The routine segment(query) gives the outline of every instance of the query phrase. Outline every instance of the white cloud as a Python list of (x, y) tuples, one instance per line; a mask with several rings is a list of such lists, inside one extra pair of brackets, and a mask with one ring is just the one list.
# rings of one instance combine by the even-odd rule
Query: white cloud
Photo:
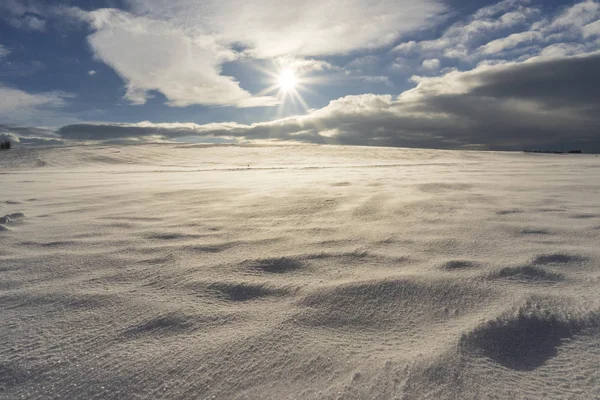
[(392, 52), (402, 54), (407, 54), (412, 52), (418, 49), (420, 44), (413, 40), (411, 41), (405, 42), (398, 45), (392, 49)]
[(582, 28), (582, 33), (584, 38), (586, 39), (590, 37), (596, 36), (600, 36), (600, 19), (596, 21), (588, 24), (583, 27)]
[(29, 30), (44, 31), (46, 26), (46, 20), (38, 16), (32, 15), (25, 15), (18, 18), (14, 18), (9, 20), (10, 24), (17, 28)]
[(340, 68), (332, 64), (322, 60), (308, 59), (297, 58), (291, 57), (280, 57), (277, 59), (278, 69), (285, 69), (289, 68), (296, 72), (298, 75), (302, 75), (307, 74), (312, 72), (335, 71), (340, 70)]
[(393, 43), (401, 34), (425, 27), (432, 22), (431, 18), (446, 10), (441, 0), (425, 0), (417, 2), (410, 0), (315, 0), (274, 2), (270, 0), (207, 0), (200, 2), (193, 0), (129, 0), (135, 12), (159, 19), (167, 19), (179, 25), (204, 34), (215, 33), (221, 43), (242, 43), (249, 47), (249, 53), (256, 57), (268, 58), (289, 55), (297, 57), (348, 53), (355, 50), (381, 47)]
[(4, 0), (0, 5), (0, 7), (5, 13), (15, 15), (22, 15), (28, 12), (37, 12), (37, 7), (31, 2), (23, 0), (24, 1), (14, 0)]
[(247, 107), (276, 104), (276, 99), (269, 97), (255, 97), (241, 88), (233, 78), (220, 75), (220, 66), (223, 62), (233, 60), (236, 56), (234, 52), (218, 44), (209, 36), (191, 36), (182, 30), (166, 22), (132, 15), (118, 10), (103, 9), (89, 14), (96, 31), (88, 39), (96, 57), (112, 67), (127, 82), (127, 92), (125, 97), (134, 104), (145, 104), (151, 90), (159, 91), (166, 96), (169, 105), (179, 107), (195, 104)]
[(542, 34), (539, 32), (531, 31), (523, 32), (512, 34), (504, 38), (497, 39), (490, 42), (485, 45), (480, 47), (479, 51), (481, 51), (485, 54), (496, 54), (506, 50), (511, 49), (519, 45), (524, 43), (528, 43), (533, 41), (542, 39)]
[(7, 56), (12, 51), (5, 46), (0, 44), (0, 59)]
[(454, 47), (447, 48), (443, 50), (443, 55), (448, 58), (455, 59), (464, 59), (468, 57), (470, 52), (470, 51), (466, 45), (460, 43), (453, 46)]
[[(459, 21), (451, 26), (437, 39), (418, 42), (413, 41), (399, 44), (392, 51), (407, 54), (421, 55), (425, 58), (432, 58), (439, 55), (449, 58), (467, 58), (473, 50), (485, 42), (487, 38), (505, 30), (514, 29), (520, 26), (525, 26), (540, 15), (540, 10), (534, 7), (524, 7), (520, 1), (504, 1), (497, 5), (483, 8), (464, 21)], [(501, 11), (502, 15), (495, 15)]]
[(371, 69), (379, 63), (379, 57), (374, 55), (367, 55), (369, 56), (364, 56), (353, 59), (347, 66), (350, 69), (354, 69), (359, 71), (363, 71)]
[(92, 76), (96, 75), (97, 72), (94, 70), (89, 70), (88, 73), (89, 76)]
[(132, 104), (144, 104), (153, 91), (158, 91), (167, 97), (167, 105), (181, 107), (196, 104), (244, 107), (277, 105), (278, 101), (274, 97), (254, 96), (242, 88), (234, 78), (222, 75), (221, 65), (239, 58), (276, 58), (291, 61), (300, 72), (341, 70), (326, 62), (310, 59), (310, 56), (343, 54), (362, 49), (371, 49), (391, 44), (403, 33), (429, 26), (434, 18), (445, 10), (441, 0), (427, 0), (419, 2), (404, 0), (361, 0), (310, 0), (302, 2), (273, 3), (269, 0), (233, 0), (226, 2), (218, 0), (176, 0), (166, 3), (161, 0), (129, 0), (130, 12), (111, 9), (102, 9), (87, 13), (77, 9), (69, 14), (88, 21), (95, 31), (88, 39), (96, 57), (114, 69), (126, 81), (127, 91), (125, 96)]
[(555, 43), (557, 44), (550, 45), (544, 48), (540, 53), (540, 57), (555, 58), (560, 57), (571, 56), (581, 54), (586, 52), (585, 46), (577, 43)]
[(568, 8), (558, 15), (546, 29), (548, 31), (573, 27), (581, 27), (591, 22), (600, 18), (600, 3), (595, 0), (588, 0), (576, 4)]
[(532, 2), (529, 0), (503, 0), (495, 4), (489, 5), (480, 9), (473, 14), (474, 19), (479, 19), (495, 17), (503, 14), (511, 10), (520, 6), (528, 5)]
[[(380, 84), (382, 83), (388, 86), (393, 86), (393, 83), (388, 76), (381, 75), (381, 57), (374, 55), (368, 55), (355, 58), (342, 68), (337, 69), (343, 73), (339, 75), (338, 83), (346, 83), (351, 80)], [(331, 83), (331, 79), (336, 77), (328, 78)]]
[(54, 107), (61, 107), (65, 105), (64, 99), (72, 96), (62, 92), (48, 92), (33, 94), (14, 88), (4, 86), (0, 84), (0, 114), (5, 115), (23, 108), (43, 106)]
[(43, 31), (46, 26), (46, 20), (43, 16), (43, 7), (38, 6), (36, 2), (25, 0), (21, 1), (13, 0), (3, 0), (0, 4), (0, 13), (5, 21), (10, 25), (18, 29)]
[[(544, 15), (541, 8), (533, 5), (527, 0), (507, 0), (481, 9), (465, 20), (454, 23), (438, 38), (419, 42), (411, 41), (399, 44), (392, 51), (404, 55), (405, 59), (411, 57), (423, 63), (430, 59), (454, 59), (475, 65), (485, 61), (489, 63), (497, 63), (503, 59), (516, 60), (526, 60), (535, 56), (590, 54), (600, 49), (600, 41), (585, 40), (600, 35), (600, 2), (593, 0), (587, 0), (562, 9), (555, 15)], [(397, 69), (402, 63), (397, 60), (391, 67)]]
[(393, 85), (388, 76), (380, 75), (356, 75), (355, 77), (351, 76), (350, 75), (350, 79), (354, 78), (355, 79), (366, 82), (373, 83), (382, 83), (391, 86)]
[(66, 99), (74, 97), (68, 93), (56, 91), (51, 92), (31, 93), (21, 90), (0, 84), (0, 118), (3, 123), (11, 123), (15, 124), (24, 123), (32, 124), (37, 122), (44, 124), (44, 121), (49, 121), (54, 119), (55, 111), (66, 106)]
[(390, 44), (402, 34), (428, 25), (433, 17), (446, 10), (439, 0), (429, 0), (416, 3), (408, 0), (372, 0), (367, 6), (363, 0), (350, 0), (342, 4), (336, 0), (312, 0), (305, 2), (272, 3), (266, 0), (233, 0), (225, 3), (214, 0), (202, 2), (178, 0), (167, 3), (163, 1), (132, 1), (131, 13), (115, 10), (104, 9), (91, 12), (86, 16), (96, 31), (88, 39), (96, 57), (110, 66), (125, 80), (127, 87), (126, 98), (134, 104), (144, 104), (153, 90), (163, 93), (171, 106), (186, 106), (194, 104), (246, 107), (276, 105), (277, 99), (270, 97), (257, 97), (244, 90), (235, 79), (221, 74), (222, 64), (240, 57), (232, 48), (242, 48), (244, 57), (272, 58), (276, 57), (294, 59), (295, 66), (304, 72), (340, 69), (322, 61), (301, 59), (314, 55), (343, 54), (360, 49), (375, 48)]
[(439, 59), (426, 59), (428, 60), (424, 60), (422, 64), (423, 68), (433, 71), (435, 70), (439, 70), (441, 63)]

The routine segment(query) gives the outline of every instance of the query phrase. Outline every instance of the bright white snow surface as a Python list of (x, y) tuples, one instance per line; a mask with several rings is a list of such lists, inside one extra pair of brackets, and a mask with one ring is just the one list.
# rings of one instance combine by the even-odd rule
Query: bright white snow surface
[(591, 399), (600, 397), (600, 156), (558, 155), (320, 146), (247, 146), (141, 145), (16, 149), (0, 153), (0, 358), (0, 398), (165, 399)]

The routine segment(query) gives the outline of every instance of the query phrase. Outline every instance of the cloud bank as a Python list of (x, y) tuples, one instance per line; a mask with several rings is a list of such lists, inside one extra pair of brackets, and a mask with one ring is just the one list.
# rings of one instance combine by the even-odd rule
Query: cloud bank
[(26, 127), (16, 126), (0, 125), (0, 141), (9, 140), (14, 143), (17, 143), (21, 145), (32, 146), (48, 146), (52, 145), (56, 146), (65, 144), (65, 141), (60, 138), (53, 130), (45, 128)]
[(58, 130), (58, 135), (67, 140), (99, 141), (120, 139), (169, 140), (185, 137), (220, 137), (238, 140), (290, 140), (313, 143), (448, 148), (490, 148), (512, 150), (527, 148), (574, 146), (600, 152), (600, 92), (594, 88), (600, 87), (600, 53), (584, 56), (552, 58), (539, 57), (524, 63), (508, 63), (493, 65), (482, 65), (469, 72), (453, 71), (439, 77), (415, 77), (416, 87), (397, 96), (368, 94), (344, 97), (330, 102), (326, 107), (313, 111), (306, 115), (247, 125), (234, 123), (217, 123), (201, 125), (191, 123), (85, 124), (67, 125)]

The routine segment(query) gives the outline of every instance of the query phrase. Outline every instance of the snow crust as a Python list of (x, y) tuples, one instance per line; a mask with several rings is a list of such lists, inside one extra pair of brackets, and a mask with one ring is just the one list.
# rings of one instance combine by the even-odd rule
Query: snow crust
[(169, 399), (600, 399), (600, 158), (593, 156), (322, 146), (238, 146), (142, 145), (14, 149), (0, 154), (0, 398)]

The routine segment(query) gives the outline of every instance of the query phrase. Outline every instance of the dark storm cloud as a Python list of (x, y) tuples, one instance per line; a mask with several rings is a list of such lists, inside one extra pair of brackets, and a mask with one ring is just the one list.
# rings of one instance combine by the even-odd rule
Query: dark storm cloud
[(584, 57), (532, 60), (528, 62), (481, 66), (469, 72), (451, 72), (441, 77), (417, 79), (417, 86), (395, 98), (388, 95), (371, 95), (349, 96), (332, 101), (329, 105), (304, 116), (248, 125), (232, 123), (196, 124), (162, 124), (142, 123), (138, 124), (70, 125), (60, 128), (58, 134), (65, 139), (88, 140), (104, 140), (130, 138), (158, 138), (166, 140), (192, 136), (208, 136), (250, 139), (272, 139), (319, 143), (446, 148), (490, 148), (505, 149), (579, 147), (589, 151), (600, 151), (600, 95), (597, 89), (600, 85), (600, 53)]
[(573, 104), (598, 106), (600, 102), (600, 93), (598, 89), (600, 65), (600, 54), (587, 57), (555, 60), (543, 64), (535, 63), (524, 63), (502, 71), (482, 73), (472, 78), (480, 85), (473, 91), (474, 95), (498, 98), (514, 98), (541, 101), (548, 106), (560, 107), (565, 106), (572, 106)]

